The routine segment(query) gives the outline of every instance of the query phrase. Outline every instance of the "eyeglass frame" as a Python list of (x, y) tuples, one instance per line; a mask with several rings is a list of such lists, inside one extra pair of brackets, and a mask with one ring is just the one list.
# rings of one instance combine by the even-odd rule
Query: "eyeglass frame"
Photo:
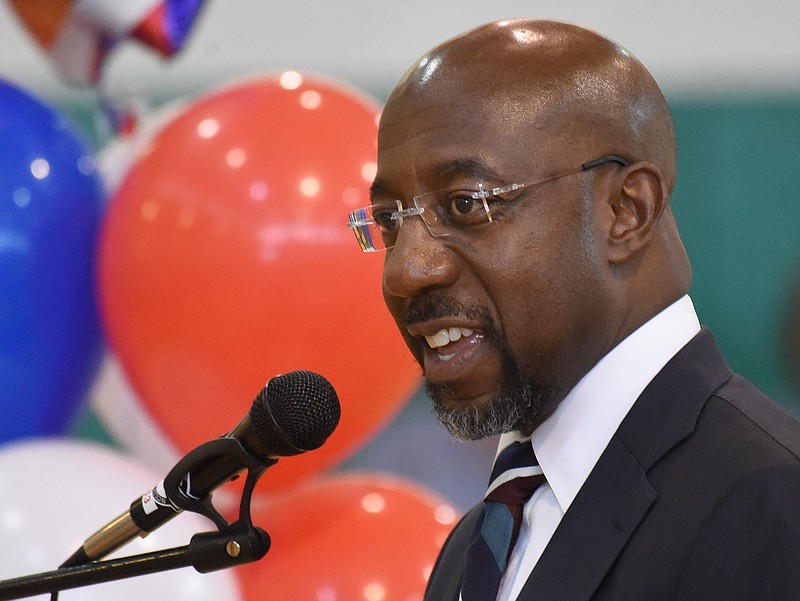
[[(471, 193), (469, 197), (474, 200), (481, 200), (487, 219), (483, 224), (493, 223), (493, 218), (487, 199), (525, 188), (531, 188), (566, 177), (591, 170), (609, 163), (617, 163), (624, 167), (630, 165), (629, 161), (618, 155), (606, 155), (597, 159), (584, 163), (577, 169), (531, 182), (513, 183), (486, 189), (483, 183), (478, 183), (478, 190)], [(364, 253), (379, 252), (391, 249), (396, 245), (376, 247), (369, 232), (369, 227), (373, 226), (383, 233), (385, 229), (373, 218), (367, 218), (366, 215), (371, 214), (375, 204), (352, 211), (348, 214), (349, 221), (347, 226), (353, 230), (360, 248)], [(397, 211), (390, 211), (390, 219), (396, 222), (396, 229), (398, 233), (403, 224), (404, 218), (416, 215), (420, 217), (430, 235), (435, 238), (445, 237), (452, 234), (452, 230), (436, 233), (430, 228), (435, 227), (423, 216), (427, 207), (419, 206), (418, 198), (452, 189), (446, 188), (416, 195), (411, 198), (413, 205), (403, 209), (403, 200), (388, 201), (397, 203)], [(434, 213), (434, 218), (438, 220), (438, 216)], [(506, 202), (515, 202), (516, 199)]]

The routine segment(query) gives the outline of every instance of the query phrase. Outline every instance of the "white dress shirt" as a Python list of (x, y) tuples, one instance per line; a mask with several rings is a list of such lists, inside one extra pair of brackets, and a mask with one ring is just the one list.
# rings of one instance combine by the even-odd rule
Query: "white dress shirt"
[[(652, 379), (683, 346), (700, 331), (700, 325), (690, 297), (684, 296), (655, 316), (621, 342), (588, 372), (569, 393), (549, 418), (535, 430), (531, 438), (534, 451), (547, 480), (534, 494), (525, 506), (520, 534), (500, 585), (497, 601), (510, 601), (516, 599), (560, 522), (632, 405)], [(515, 432), (501, 436), (498, 447), (498, 453), (519, 436)]]

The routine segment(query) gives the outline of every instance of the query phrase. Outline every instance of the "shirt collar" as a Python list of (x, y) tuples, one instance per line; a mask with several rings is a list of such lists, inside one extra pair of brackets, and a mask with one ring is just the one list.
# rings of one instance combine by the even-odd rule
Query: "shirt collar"
[[(658, 372), (684, 345), (700, 331), (700, 326), (691, 298), (684, 296), (630, 334), (595, 365), (568, 394), (548, 419), (535, 430), (531, 438), (535, 454), (551, 488), (563, 512), (567, 510), (622, 421), (640, 394)], [(513, 441), (522, 439), (517, 431), (500, 436), (498, 453)]]

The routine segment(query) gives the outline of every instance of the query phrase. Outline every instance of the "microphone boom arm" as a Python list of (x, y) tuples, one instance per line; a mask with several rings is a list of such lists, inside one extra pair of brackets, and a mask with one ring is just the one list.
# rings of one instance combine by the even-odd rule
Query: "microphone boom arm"
[(187, 546), (70, 567), (12, 579), (0, 582), (0, 601), (4, 601), (75, 588), (185, 567), (193, 566), (200, 574), (240, 565), (261, 559), (269, 549), (270, 543), (269, 536), (260, 528), (227, 528), (223, 531), (195, 534)]

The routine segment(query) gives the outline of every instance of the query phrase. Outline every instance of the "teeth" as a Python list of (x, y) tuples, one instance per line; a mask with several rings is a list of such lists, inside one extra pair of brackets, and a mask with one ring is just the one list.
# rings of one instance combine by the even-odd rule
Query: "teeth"
[(444, 346), (450, 342), (448, 331), (444, 329), (437, 332), (433, 337), (427, 337), (427, 342), (431, 348), (436, 348)]
[(467, 328), (453, 327), (452, 328), (442, 329), (432, 336), (425, 336), (426, 340), (430, 348), (440, 348), (463, 337), (467, 337), (473, 335), (473, 330)]

